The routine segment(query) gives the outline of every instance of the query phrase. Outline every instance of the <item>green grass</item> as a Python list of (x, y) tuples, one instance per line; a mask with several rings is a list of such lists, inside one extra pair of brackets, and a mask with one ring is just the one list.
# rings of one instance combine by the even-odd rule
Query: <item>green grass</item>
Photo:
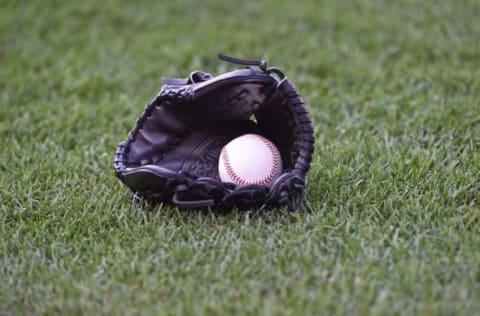
[[(0, 1), (0, 270), (0, 314), (100, 314), (273, 315), (338, 314), (379, 315), (480, 314), (480, 5), (478, 1), (328, 1), (202, 1), (86, 1)], [(134, 202), (124, 186), (113, 176), (112, 159), (117, 142), (123, 140), (147, 101), (160, 89), (160, 76), (184, 76), (196, 68), (218, 74), (232, 67), (215, 59), (218, 52), (243, 57), (268, 59), (270, 63), (283, 69), (305, 98), (315, 125), (316, 143), (305, 208), (294, 214), (281, 210), (219, 213), (186, 211)]]

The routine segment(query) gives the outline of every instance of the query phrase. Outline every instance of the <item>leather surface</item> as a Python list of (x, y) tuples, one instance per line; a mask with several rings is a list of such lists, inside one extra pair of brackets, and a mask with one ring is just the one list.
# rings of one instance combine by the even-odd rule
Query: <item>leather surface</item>
[[(125, 141), (119, 144), (115, 157), (114, 165), (117, 176), (136, 194), (147, 199), (170, 203), (183, 207), (202, 207), (213, 206), (228, 208), (276, 207), (286, 205), (292, 209), (298, 208), (302, 203), (314, 142), (312, 125), (304, 104), (295, 87), (285, 78), (280, 70), (267, 68), (265, 62), (255, 62), (261, 66), (261, 70), (249, 69), (237, 70), (214, 77), (207, 73), (196, 70), (186, 79), (164, 79), (164, 85), (159, 93), (145, 108)], [(270, 186), (239, 186), (221, 183), (218, 176), (218, 161), (222, 147), (232, 139), (247, 133), (257, 133), (271, 140), (279, 149), (284, 167), (282, 175)], [(276, 79), (271, 73), (281, 78)], [(248, 59), (246, 63), (254, 63)]]

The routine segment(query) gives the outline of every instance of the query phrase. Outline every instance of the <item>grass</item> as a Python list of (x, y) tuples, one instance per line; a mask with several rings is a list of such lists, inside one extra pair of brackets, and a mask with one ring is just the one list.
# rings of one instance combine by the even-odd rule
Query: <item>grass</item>
[[(95, 1), (0, 1), (0, 314), (68, 314), (303, 315), (307, 314), (402, 315), (480, 314), (480, 64), (480, 4), (476, 1), (312, 1), (202, 1)], [(184, 76), (196, 68), (218, 74), (232, 67), (215, 59), (218, 52), (249, 58), (264, 58), (284, 70), (303, 95), (315, 124), (316, 144), (305, 207), (296, 214), (284, 210), (219, 213), (188, 211), (137, 203), (113, 175), (112, 160), (117, 142), (123, 140), (145, 104), (160, 88), (160, 76)]]

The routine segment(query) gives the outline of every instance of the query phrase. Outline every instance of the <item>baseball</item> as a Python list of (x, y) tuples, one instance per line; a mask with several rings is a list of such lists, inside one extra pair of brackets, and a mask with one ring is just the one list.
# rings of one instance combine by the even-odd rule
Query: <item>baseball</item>
[(219, 176), (222, 182), (227, 182), (234, 183), (238, 185), (248, 185), (252, 184), (263, 185), (269, 185), (282, 173), (282, 162), (280, 154), (275, 145), (267, 139), (257, 134), (246, 134), (234, 139), (224, 146), (221, 152), (219, 162)]

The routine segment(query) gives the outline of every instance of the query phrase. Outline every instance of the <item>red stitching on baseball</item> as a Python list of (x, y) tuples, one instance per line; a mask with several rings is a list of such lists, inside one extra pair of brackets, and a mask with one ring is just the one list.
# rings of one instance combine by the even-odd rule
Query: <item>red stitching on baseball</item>
[(279, 166), (279, 160), (275, 153), (276, 153), (276, 149), (273, 144), (269, 142), (266, 138), (258, 135), (252, 135), (262, 141), (266, 145), (270, 152), (272, 161), (272, 165), (269, 171), (266, 176), (258, 180), (254, 181), (249, 181), (236, 174), (232, 167), (228, 153), (225, 146), (221, 152), (221, 157), (225, 165), (228, 176), (236, 183), (240, 185), (245, 185), (252, 184), (261, 185), (266, 184), (273, 180), (275, 175), (275, 171)]
[(228, 176), (236, 183), (243, 185), (247, 184), (244, 179), (240, 177), (234, 172), (230, 162), (230, 160), (226, 147), (224, 147), (221, 152), (221, 156), (225, 165)]

